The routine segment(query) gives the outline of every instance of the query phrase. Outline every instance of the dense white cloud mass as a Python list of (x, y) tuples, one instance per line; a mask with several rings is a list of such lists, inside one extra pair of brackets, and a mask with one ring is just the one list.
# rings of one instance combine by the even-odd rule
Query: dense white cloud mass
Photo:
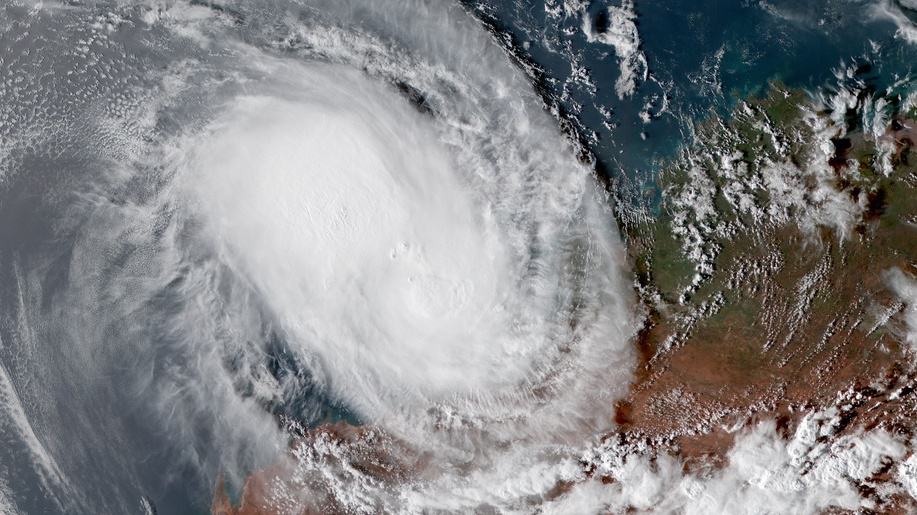
[[(577, 171), (557, 134), (546, 152), (554, 152), (570, 173), (527, 177), (542, 191), (514, 191), (517, 175), (540, 173), (521, 161), (501, 169), (475, 169), (469, 158), (437, 136), (438, 126), (388, 89), (345, 67), (322, 65), (298, 68), (264, 62), (282, 81), (267, 88), (270, 95), (238, 97), (200, 137), (188, 141), (189, 155), (177, 165), (187, 200), (222, 259), (254, 286), (303, 360), (314, 362), (332, 394), (372, 422), (421, 417), (431, 405), (457, 405), (472, 418), (481, 410), (500, 419), (505, 408), (516, 416), (530, 409), (530, 389), (549, 381), (557, 383), (567, 417), (540, 421), (543, 430), (592, 418), (591, 410), (576, 411), (577, 397), (603, 397), (599, 376), (618, 364), (622, 380), (627, 370), (625, 294), (615, 290), (616, 242), (568, 229), (567, 220), (574, 216), (592, 217), (603, 212), (594, 204), (600, 197), (585, 170)], [(562, 357), (557, 349), (570, 346), (578, 335), (564, 328), (573, 316), (564, 298), (583, 286), (586, 295), (611, 300), (611, 318), (593, 322), (587, 311), (580, 345)], [(563, 274), (577, 238), (595, 249), (585, 270), (590, 283), (573, 284)], [(512, 185), (488, 184), (472, 189), (485, 172)], [(527, 232), (534, 222), (539, 233)], [(534, 246), (539, 256), (528, 257)]]

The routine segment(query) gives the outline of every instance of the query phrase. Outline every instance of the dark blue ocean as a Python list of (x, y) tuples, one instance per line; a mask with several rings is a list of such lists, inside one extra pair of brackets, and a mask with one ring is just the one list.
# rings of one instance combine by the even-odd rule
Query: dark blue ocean
[[(569, 98), (560, 101), (572, 112), (579, 103), (582, 126), (598, 136), (591, 146), (598, 160), (614, 174), (622, 174), (650, 186), (662, 162), (672, 157), (679, 147), (691, 141), (690, 125), (716, 115), (724, 115), (743, 98), (764, 93), (774, 80), (792, 88), (804, 88), (813, 93), (839, 85), (835, 73), (850, 67), (861, 69), (860, 79), (881, 90), (912, 74), (916, 48), (895, 35), (898, 27), (891, 19), (874, 14), (873, 3), (854, 0), (816, 0), (801, 2), (794, 0), (642, 0), (634, 5), (641, 47), (649, 67), (649, 80), (639, 82), (634, 96), (620, 100), (612, 87), (619, 74), (616, 53), (606, 44), (588, 41), (579, 16), (566, 16), (560, 24), (545, 11), (561, 2), (516, 1), (506, 2), (486, 1), (499, 24), (548, 75), (547, 84), (559, 100), (566, 85)], [(598, 89), (594, 92), (565, 83), (571, 72), (570, 55), (580, 57)], [(618, 0), (586, 1), (593, 26), (609, 6), (622, 6)], [(612, 112), (610, 128), (595, 106), (604, 106)], [(649, 102), (652, 119), (646, 124), (638, 116)]]

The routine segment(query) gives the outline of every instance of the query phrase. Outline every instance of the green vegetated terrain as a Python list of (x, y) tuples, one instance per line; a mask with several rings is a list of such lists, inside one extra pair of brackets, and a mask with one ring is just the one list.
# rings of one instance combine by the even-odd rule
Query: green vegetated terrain
[[(662, 171), (661, 186), (664, 193), (659, 216), (625, 230), (641, 293), (649, 313), (639, 342), (643, 364), (627, 408), (629, 423), (686, 433), (752, 412), (780, 410), (782, 406), (827, 402), (843, 389), (884, 379), (901, 358), (902, 301), (894, 292), (893, 269), (913, 279), (917, 271), (917, 155), (911, 150), (917, 135), (915, 112), (903, 112), (898, 98), (885, 99), (866, 89), (850, 92), (845, 112), (818, 107), (820, 102), (805, 92), (773, 83), (765, 96), (741, 101), (726, 120), (714, 116), (696, 128), (696, 140)], [(685, 406), (663, 406), (659, 390), (689, 392), (677, 401)], [(699, 414), (695, 419), (665, 417), (664, 412), (680, 407)]]

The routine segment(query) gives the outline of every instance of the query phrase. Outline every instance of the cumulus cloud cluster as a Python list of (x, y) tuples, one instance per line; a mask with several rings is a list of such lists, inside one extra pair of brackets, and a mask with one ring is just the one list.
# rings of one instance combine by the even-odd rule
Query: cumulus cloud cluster
[(632, 0), (623, 0), (620, 5), (610, 5), (607, 9), (608, 27), (601, 31), (596, 31), (593, 18), (584, 12), (583, 17), (583, 30), (588, 42), (598, 42), (613, 47), (619, 64), (619, 75), (615, 83), (615, 91), (620, 99), (632, 96), (639, 84), (647, 79), (648, 71), (648, 65), (645, 55), (640, 48), (641, 43), (640, 36), (636, 23), (637, 17)]
[[(809, 413), (803, 418), (794, 434), (787, 438), (780, 434), (773, 420), (763, 421), (739, 434), (723, 468), (686, 473), (682, 461), (665, 454), (641, 453), (623, 449), (613, 442), (598, 448), (588, 458), (598, 465), (593, 478), (551, 505), (559, 513), (618, 512), (633, 508), (656, 513), (707, 514), (817, 513), (828, 508), (855, 510), (876, 508), (875, 500), (864, 494), (859, 486), (872, 484), (870, 479), (888, 465), (905, 457), (908, 447), (896, 436), (884, 430), (860, 431), (841, 435), (837, 434), (840, 421), (838, 408)], [(896, 482), (879, 487), (879, 495), (887, 499), (890, 495), (911, 490), (915, 478), (908, 462), (901, 467)]]

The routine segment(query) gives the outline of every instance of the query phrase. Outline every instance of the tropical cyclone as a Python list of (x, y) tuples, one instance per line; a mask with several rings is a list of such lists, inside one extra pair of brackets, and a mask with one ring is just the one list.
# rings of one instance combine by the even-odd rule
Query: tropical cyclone
[[(175, 2), (30, 10), (11, 6), (17, 38), (49, 25), (57, 38), (84, 42), (74, 53), (34, 52), (47, 69), (88, 69), (126, 79), (123, 90), (115, 79), (57, 88), (56, 145), (32, 144), (27, 105), (11, 105), (10, 163), (72, 161), (79, 181), (17, 165), (14, 187), (48, 196), (46, 222), (61, 253), (44, 254), (40, 244), (10, 269), (21, 290), (10, 317), (26, 328), (14, 336), (17, 366), (9, 375), (20, 397), (71, 407), (74, 417), (52, 410), (27, 414), (55, 461), (60, 481), (45, 487), (61, 498), (58, 511), (127, 513), (142, 496), (144, 505), (177, 510), (181, 500), (161, 492), (204, 492), (220, 473), (236, 489), (248, 472), (272, 464), (288, 474), (272, 484), (265, 498), (317, 501), (319, 491), (348, 511), (461, 510), (487, 505), (517, 510), (576, 472), (583, 442), (614, 427), (609, 408), (626, 389), (635, 356), (628, 342), (635, 330), (635, 304), (607, 195), (561, 133), (524, 76), (472, 17), (449, 3), (389, 2), (238, 3), (225, 6)], [(372, 442), (421, 457), (402, 483), (381, 482), (375, 472), (310, 427), (338, 417), (363, 426), (349, 438), (368, 454)], [(139, 466), (152, 453), (187, 480)], [(113, 465), (85, 472), (76, 447)], [(50, 367), (29, 360), (35, 347), (48, 350)], [(10, 60), (11, 74), (24, 76), (28, 63)], [(13, 395), (4, 395), (10, 416), (16, 416)], [(24, 382), (31, 366), (39, 381)], [(117, 485), (103, 496), (99, 483)]]
[[(544, 410), (555, 394), (562, 398), (563, 422), (558, 427), (550, 414), (537, 425), (545, 432), (603, 423), (587, 409), (581, 413), (565, 390), (580, 392), (598, 387), (597, 357), (609, 366), (624, 349), (626, 319), (594, 319), (598, 299), (608, 302), (626, 295), (615, 289), (617, 252), (611, 240), (557, 224), (575, 212), (591, 218), (602, 213), (587, 171), (563, 178), (565, 191), (533, 191), (546, 205), (525, 205), (527, 196), (496, 185), (471, 191), (475, 173), (493, 173), (497, 181), (511, 181), (514, 175), (540, 172), (522, 164), (458, 172), (455, 167), (470, 166), (438, 139), (436, 121), (419, 113), (393, 92), (344, 67), (313, 66), (299, 71), (282, 65), (270, 75), (284, 77), (273, 96), (241, 97), (199, 137), (188, 140), (188, 156), (175, 165), (189, 204), (223, 260), (252, 284), (303, 361), (313, 361), (333, 397), (363, 418), (394, 431), (411, 430), (400, 424), (423, 424), (428, 408), (456, 410), (455, 416), (499, 420), (518, 417), (535, 407), (527, 399), (532, 388), (548, 387), (538, 405)], [(577, 264), (579, 248), (591, 247), (594, 254)], [(583, 278), (562, 275), (561, 268), (576, 267)], [(531, 223), (539, 224), (539, 235), (525, 234)], [(575, 289), (580, 306), (569, 305)], [(559, 141), (551, 152), (566, 153)]]

